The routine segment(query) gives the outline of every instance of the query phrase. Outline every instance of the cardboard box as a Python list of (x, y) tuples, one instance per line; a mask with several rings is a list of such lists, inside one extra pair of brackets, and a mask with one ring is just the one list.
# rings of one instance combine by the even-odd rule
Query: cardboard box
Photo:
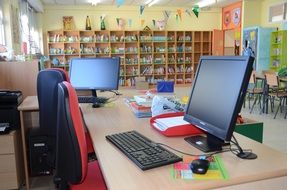
[(137, 90), (145, 90), (149, 89), (149, 85), (147, 81), (145, 81), (145, 77), (135, 77), (135, 85)]

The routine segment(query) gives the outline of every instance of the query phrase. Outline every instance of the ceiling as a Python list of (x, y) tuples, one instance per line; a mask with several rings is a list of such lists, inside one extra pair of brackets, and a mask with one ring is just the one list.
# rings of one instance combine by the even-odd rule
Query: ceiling
[[(200, 0), (158, 0), (158, 2), (153, 6), (172, 6), (181, 7), (192, 6), (197, 2)], [(46, 5), (52, 4), (65, 5), (87, 5), (92, 3), (89, 3), (89, 0), (42, 0), (43, 4)], [(148, 0), (124, 0), (124, 4), (122, 5), (134, 6), (145, 5)], [(240, 1), (241, 0), (217, 0), (217, 3), (214, 4), (210, 7), (223, 7), (230, 4)], [(100, 4), (99, 2), (98, 5), (116, 5), (116, 0), (100, 0)]]

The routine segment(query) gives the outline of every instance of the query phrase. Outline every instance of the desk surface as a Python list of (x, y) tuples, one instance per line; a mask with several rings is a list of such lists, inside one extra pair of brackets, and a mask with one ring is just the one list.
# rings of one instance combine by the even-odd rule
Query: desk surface
[[(171, 178), (170, 173), (171, 165), (144, 171), (141, 170), (121, 152), (114, 146), (104, 139), (106, 135), (131, 130), (136, 130), (154, 141), (163, 143), (184, 151), (197, 154), (202, 153), (185, 142), (182, 137), (178, 137), (168, 138), (160, 134), (150, 127), (148, 118), (136, 118), (121, 98), (116, 101), (115, 107), (105, 108), (100, 108), (94, 109), (88, 104), (82, 104), (83, 111), (85, 120), (92, 138), (100, 165), (107, 185), (110, 190), (114, 190), (123, 189), (127, 190), (142, 189), (156, 190), (179, 189), (212, 189), (237, 190), (261, 188), (266, 190), (272, 189), (285, 189), (287, 182), (287, 155), (270, 148), (240, 135), (236, 135), (242, 148), (251, 148), (258, 155), (258, 159), (254, 160), (243, 160), (238, 158), (230, 152), (221, 154), (224, 163), (230, 176), (230, 180), (176, 180)], [(18, 109), (23, 111), (31, 109), (38, 110), (37, 97), (28, 97)]]
[(184, 141), (182, 137), (178, 137), (168, 138), (160, 134), (150, 127), (148, 118), (136, 118), (124, 103), (122, 99), (118, 99), (116, 103), (115, 107), (94, 109), (89, 105), (82, 105), (85, 120), (92, 138), (96, 151), (97, 156), (105, 178), (107, 185), (109, 189), (126, 189), (124, 190), (144, 189), (207, 189), (239, 184), (283, 176), (287, 176), (287, 155), (274, 150), (240, 135), (236, 135), (242, 147), (247, 149), (251, 148), (259, 157), (255, 160), (242, 160), (230, 152), (221, 154), (224, 163), (230, 176), (230, 180), (176, 180), (171, 178), (170, 173), (171, 165), (145, 171), (141, 170), (114, 146), (105, 139), (105, 135), (132, 130), (136, 130), (154, 141), (163, 143), (184, 151), (197, 154), (202, 152), (194, 148)]

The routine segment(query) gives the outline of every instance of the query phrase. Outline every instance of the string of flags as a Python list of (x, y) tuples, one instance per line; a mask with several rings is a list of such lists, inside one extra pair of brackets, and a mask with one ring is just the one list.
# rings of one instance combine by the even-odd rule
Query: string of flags
[[(183, 9), (177, 9), (176, 11), (175, 18), (177, 23), (179, 23), (179, 21), (182, 21), (182, 16), (184, 12), (185, 13), (190, 17), (192, 16), (192, 12), (198, 19), (199, 15), (200, 9), (198, 5), (196, 5), (191, 8), (188, 8), (183, 12)], [(164, 10), (163, 13), (164, 19), (162, 19), (162, 21), (167, 22), (171, 15), (172, 11), (168, 10)], [(113, 0), (113, 2), (116, 2), (117, 7), (119, 7), (123, 5), (125, 1), (126, 0)], [(140, 15), (143, 15), (146, 5), (140, 5), (139, 10)], [(140, 19), (140, 24), (142, 27), (145, 23), (145, 21), (144, 19)], [(128, 26), (131, 27), (132, 23), (132, 19), (128, 19)], [(157, 21), (153, 19), (152, 22), (153, 26), (155, 26)], [(119, 19), (117, 19), (117, 23), (119, 26)]]

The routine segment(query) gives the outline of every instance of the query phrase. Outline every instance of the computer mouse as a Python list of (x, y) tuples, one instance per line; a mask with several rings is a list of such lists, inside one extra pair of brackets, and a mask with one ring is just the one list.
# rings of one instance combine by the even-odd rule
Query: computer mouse
[(205, 174), (207, 171), (209, 167), (209, 161), (205, 159), (196, 159), (194, 160), (193, 160), (190, 166), (191, 169), (193, 173), (198, 174)]
[(94, 108), (98, 108), (102, 106), (101, 105), (100, 103), (93, 103), (92, 107)]

